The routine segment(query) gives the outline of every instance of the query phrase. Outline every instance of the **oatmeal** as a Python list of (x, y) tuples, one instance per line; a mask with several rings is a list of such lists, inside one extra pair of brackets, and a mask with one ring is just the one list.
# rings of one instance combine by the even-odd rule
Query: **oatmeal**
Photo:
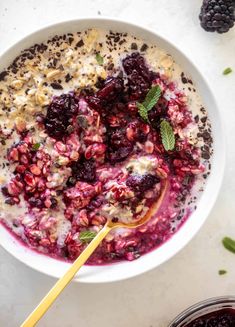
[(1, 223), (26, 245), (40, 252), (59, 258), (74, 260), (108, 220), (128, 222), (143, 217), (153, 203), (160, 195), (163, 178), (169, 180), (169, 188), (160, 209), (147, 224), (135, 229), (117, 229), (109, 234), (89, 260), (89, 264), (99, 264), (123, 260), (133, 260), (162, 244), (174, 234), (195, 208), (211, 168), (212, 143), (211, 128), (207, 113), (191, 79), (187, 77), (172, 57), (156, 45), (148, 44), (137, 38), (126, 34), (92, 29), (86, 31), (57, 36), (41, 44), (37, 44), (23, 51), (6, 70), (0, 73), (0, 142), (1, 185), (0, 204), (1, 208), (0, 217)]

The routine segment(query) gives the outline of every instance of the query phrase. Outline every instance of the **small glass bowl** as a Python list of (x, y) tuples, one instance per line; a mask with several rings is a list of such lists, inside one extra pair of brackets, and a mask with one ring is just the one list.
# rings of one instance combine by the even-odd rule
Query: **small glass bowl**
[(183, 327), (185, 326), (196, 319), (207, 314), (223, 309), (235, 309), (235, 296), (223, 296), (219, 297), (211, 298), (195, 304), (187, 309), (181, 313), (172, 321), (168, 327)]

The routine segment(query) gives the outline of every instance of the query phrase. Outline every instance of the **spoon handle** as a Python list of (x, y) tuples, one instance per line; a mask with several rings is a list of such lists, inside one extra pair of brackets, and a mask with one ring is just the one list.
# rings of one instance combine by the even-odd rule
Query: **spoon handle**
[(58, 296), (67, 285), (73, 278), (78, 271), (84, 264), (107, 234), (108, 234), (111, 229), (107, 223), (100, 231), (96, 236), (87, 246), (77, 259), (73, 263), (67, 271), (56, 283), (42, 300), (39, 304), (34, 310), (21, 325), (21, 327), (33, 327), (40, 319), (54, 302)]

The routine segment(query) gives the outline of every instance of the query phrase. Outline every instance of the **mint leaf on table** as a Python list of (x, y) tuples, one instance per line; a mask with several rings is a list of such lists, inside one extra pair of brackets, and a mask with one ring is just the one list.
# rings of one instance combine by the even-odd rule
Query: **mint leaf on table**
[(98, 233), (91, 231), (87, 230), (85, 231), (81, 231), (79, 235), (80, 242), (81, 240), (84, 243), (92, 241), (97, 234)]
[(162, 143), (166, 151), (173, 150), (175, 146), (175, 137), (172, 126), (171, 126), (169, 122), (165, 120), (162, 120), (160, 124), (160, 133), (162, 141)]
[(219, 270), (218, 273), (219, 275), (223, 275), (227, 273), (227, 271), (223, 269)]
[(229, 251), (233, 253), (235, 253), (235, 240), (232, 239), (228, 237), (224, 237), (222, 241), (223, 244), (225, 248)]
[(231, 73), (232, 73), (232, 69), (229, 67), (228, 66), (225, 70), (224, 68), (223, 75), (227, 75)]
[(96, 60), (99, 65), (103, 65), (103, 57), (99, 54), (101, 53), (97, 53), (96, 56)]
[(144, 101), (141, 103), (137, 102), (137, 106), (139, 113), (139, 114), (143, 120), (149, 123), (148, 115), (148, 111), (150, 111), (157, 103), (160, 98), (161, 94), (161, 88), (157, 85), (155, 85), (149, 90), (146, 96)]

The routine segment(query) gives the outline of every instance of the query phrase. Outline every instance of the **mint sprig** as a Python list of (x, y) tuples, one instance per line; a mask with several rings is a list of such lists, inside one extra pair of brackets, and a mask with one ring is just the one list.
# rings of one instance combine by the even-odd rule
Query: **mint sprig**
[(33, 151), (37, 151), (40, 147), (41, 144), (40, 143), (36, 143), (32, 145), (32, 149)]
[(138, 109), (139, 114), (143, 120), (149, 123), (148, 114), (148, 113), (157, 103), (160, 98), (161, 94), (161, 88), (157, 85), (155, 85), (149, 90), (146, 96), (144, 101), (141, 103), (137, 102), (136, 104)]
[(96, 232), (87, 230), (85, 231), (81, 231), (79, 235), (80, 242), (81, 240), (84, 244), (85, 243), (92, 241), (97, 234)]
[(162, 120), (160, 124), (160, 133), (162, 141), (162, 143), (166, 151), (169, 151), (174, 149), (175, 145), (175, 137), (172, 126), (171, 126), (169, 122), (165, 120)]
[(96, 56), (96, 60), (99, 65), (103, 65), (103, 57), (99, 54), (101, 53), (97, 53)]
[(144, 105), (138, 102), (137, 101), (137, 105), (136, 103), (138, 110), (139, 114), (144, 121), (150, 123), (148, 116), (148, 111)]

